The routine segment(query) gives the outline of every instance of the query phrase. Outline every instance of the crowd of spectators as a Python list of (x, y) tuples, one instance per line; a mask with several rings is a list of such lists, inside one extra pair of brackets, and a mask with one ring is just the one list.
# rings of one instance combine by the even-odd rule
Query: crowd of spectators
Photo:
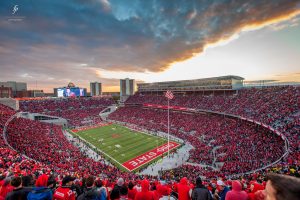
[[(300, 103), (300, 86), (272, 86), (274, 87), (251, 88), (238, 90), (235, 94), (230, 93), (228, 94), (220, 92), (219, 93), (211, 92), (195, 92), (184, 94), (174, 94), (174, 99), (170, 100), (170, 106), (179, 106), (189, 108), (226, 113), (248, 118), (268, 125), (283, 133), (288, 138), (290, 147), (289, 159), (290, 164), (294, 163), (300, 160)], [(137, 93), (127, 100), (124, 104), (148, 104), (167, 105), (167, 100), (162, 93), (147, 94)]]
[[(208, 165), (215, 167), (215, 163), (225, 163), (221, 168), (221, 172), (227, 175), (237, 173), (241, 173), (257, 169), (265, 166), (279, 159), (284, 153), (284, 141), (279, 137), (267, 129), (258, 125), (248, 122), (231, 118), (227, 118), (219, 115), (195, 114), (176, 112), (170, 112), (170, 134), (177, 136), (187, 142), (191, 143), (195, 147), (190, 152), (189, 162)], [(118, 111), (111, 114), (109, 119), (124, 122), (130, 124), (134, 124), (147, 130), (167, 132), (167, 111), (159, 109), (149, 109), (137, 106), (127, 106), (118, 109)]]
[(220, 178), (203, 179), (198, 176), (186, 178), (182, 172), (182, 176), (171, 177), (167, 175), (163, 175), (160, 180), (155, 177), (137, 177), (133, 179), (120, 177), (115, 179), (108, 179), (98, 176), (88, 175), (84, 177), (78, 177), (67, 175), (62, 176), (43, 171), (36, 171), (35, 173), (31, 173), (18, 176), (13, 173), (1, 175), (0, 180), (0, 199), (13, 200), (17, 199), (28, 200), (35, 199), (58, 200), (81, 200), (85, 199), (122, 200), (173, 200), (177, 199), (182, 200), (241, 200), (263, 200), (267, 199), (274, 200), (279, 199), (294, 200), (299, 199), (300, 188), (299, 187), (300, 179), (289, 176), (269, 173), (267, 175), (258, 173), (247, 176), (230, 179), (219, 177)]
[[(170, 133), (191, 143), (196, 148), (190, 152), (190, 162), (208, 165), (208, 167), (184, 165), (172, 170), (163, 171), (158, 182), (158, 177), (142, 176), (122, 171), (112, 166), (104, 164), (101, 160), (96, 162), (88, 157), (66, 139), (60, 127), (58, 126), (20, 118), (14, 118), (8, 125), (6, 134), (8, 142), (14, 149), (10, 149), (5, 142), (2, 134), (5, 123), (16, 111), (0, 104), (0, 199), (16, 199), (20, 196), (26, 199), (42, 190), (47, 192), (47, 199), (85, 199), (89, 196), (100, 196), (104, 195), (106, 199), (173, 199), (177, 196), (181, 199), (195, 199), (196, 192), (204, 190), (205, 194), (209, 194), (208, 199), (234, 199), (233, 195), (239, 195), (246, 199), (263, 199), (267, 196), (277, 195), (276, 190), (286, 195), (287, 199), (294, 199), (299, 197), (299, 188), (293, 186), (299, 185), (299, 180), (285, 177), (267, 176), (268, 172), (273, 172), (300, 177), (299, 157), (299, 114), (299, 87), (290, 86), (259, 89), (240, 90), (236, 95), (205, 96), (200, 94), (176, 95), (171, 105), (222, 112), (233, 114), (253, 119), (268, 124), (285, 134), (290, 142), (290, 155), (287, 160), (269, 168), (251, 174), (234, 176), (234, 174), (259, 168), (276, 160), (284, 153), (284, 143), (281, 139), (265, 128), (254, 124), (233, 118), (203, 113), (199, 114), (192, 113), (170, 112), (170, 118), (171, 126)], [(149, 130), (167, 132), (166, 123), (167, 119), (165, 110), (126, 106), (109, 115), (111, 119), (137, 125)], [(70, 110), (91, 110), (110, 105), (110, 103), (98, 105), (97, 101), (80, 100), (71, 98), (67, 100), (40, 100), (40, 102), (21, 102), (20, 110), (25, 111), (43, 113), (66, 113)], [(148, 103), (166, 105), (166, 100), (163, 96), (138, 94), (128, 100), (125, 104), (138, 103)], [(275, 180), (283, 180), (291, 184), (281, 190), (281, 184), (275, 184)], [(213, 167), (217, 163), (224, 163), (219, 171), (215, 171)], [(199, 177), (203, 177), (203, 182)]]
[(99, 117), (99, 113), (109, 106), (115, 103), (112, 98), (92, 97), (81, 97), (79, 98), (51, 98), (47, 99), (47, 98), (43, 99), (25, 100), (20, 101), (20, 110), (26, 112), (39, 113), (54, 116), (60, 117), (64, 118), (68, 120), (68, 125), (71, 127), (77, 127), (89, 125), (97, 124), (103, 120)]
[[(201, 92), (188, 94), (175, 94), (175, 98), (170, 101), (170, 106), (178, 106), (190, 108), (207, 110), (227, 113), (245, 117), (279, 128), (283, 130), (288, 127), (290, 128), (294, 125), (299, 126), (299, 108), (300, 86), (287, 86), (281, 87), (277, 86), (275, 87), (255, 88), (239, 90), (237, 93), (228, 95), (219, 92), (217, 96), (212, 93), (204, 95)], [(163, 94), (145, 94), (137, 93), (131, 97), (124, 103), (129, 104), (143, 104), (145, 103), (163, 105), (167, 105), (167, 100)], [(282, 123), (283, 120), (286, 123)]]
[[(84, 176), (87, 174), (96, 175), (102, 173), (106, 174), (109, 178), (113, 179), (117, 176), (124, 175), (115, 167), (104, 164), (103, 160), (95, 161), (80, 151), (80, 149), (69, 142), (64, 135), (60, 126), (43, 123), (22, 118), (14, 118), (9, 124), (6, 134), (8, 143), (16, 150), (20, 153), (25, 155), (41, 163), (43, 163), (58, 173), (62, 173), (66, 171), (73, 174), (77, 174), (80, 176)], [(129, 172), (127, 176), (131, 175)]]
[(3, 128), (6, 122), (12, 115), (16, 113), (16, 111), (11, 108), (6, 106), (2, 104), (0, 104), (0, 128)]

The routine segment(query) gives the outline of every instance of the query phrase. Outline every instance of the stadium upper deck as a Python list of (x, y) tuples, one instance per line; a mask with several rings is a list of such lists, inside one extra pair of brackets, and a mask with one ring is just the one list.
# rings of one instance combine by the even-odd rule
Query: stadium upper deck
[(200, 79), (189, 80), (173, 81), (163, 82), (147, 83), (143, 83), (137, 84), (138, 88), (138, 92), (151, 92), (162, 91), (171, 90), (175, 92), (180, 91), (193, 91), (214, 90), (234, 90), (239, 89), (243, 87), (243, 82), (244, 78), (238, 76), (228, 75), (229, 76), (224, 76), (208, 78)]

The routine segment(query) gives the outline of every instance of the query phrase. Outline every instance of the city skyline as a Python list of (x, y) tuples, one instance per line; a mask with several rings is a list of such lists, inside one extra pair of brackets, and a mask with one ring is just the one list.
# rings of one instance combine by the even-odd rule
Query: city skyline
[(63, 2), (58, 0), (46, 1), (39, 3), (29, 0), (5, 0), (0, 2), (0, 81), (18, 81), (28, 83), (28, 89), (43, 89), (47, 92), (53, 92), (53, 88), (63, 86), (71, 82), (78, 86), (88, 88), (90, 82), (97, 81), (103, 83), (103, 91), (119, 91), (119, 79), (128, 78), (134, 79), (138, 82), (150, 82), (195, 79), (228, 75), (235, 75), (243, 77), (247, 80), (276, 80), (282, 82), (300, 82), (300, 65), (299, 61), (300, 49), (300, 1), (288, 0), (258, 1), (191, 1), (187, 2), (175, 1), (170, 2), (162, 1), (139, 1), (95, 0), (68, 2)]

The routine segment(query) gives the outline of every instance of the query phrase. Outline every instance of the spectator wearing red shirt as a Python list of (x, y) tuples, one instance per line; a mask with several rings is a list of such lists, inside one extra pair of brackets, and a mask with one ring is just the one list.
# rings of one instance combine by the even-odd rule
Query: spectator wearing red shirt
[(250, 191), (252, 192), (248, 193), (249, 199), (250, 200), (255, 200), (257, 199), (255, 195), (255, 194), (257, 191), (264, 190), (264, 186), (256, 182), (255, 181), (252, 185), (251, 183)]
[(134, 188), (134, 184), (130, 181), (128, 184), (128, 198), (133, 199), (134, 199), (137, 192), (138, 191)]
[(158, 200), (155, 196), (153, 192), (151, 191), (149, 191), (150, 184), (148, 180), (144, 179), (141, 183), (142, 190), (141, 192), (137, 192), (135, 196), (135, 199), (133, 200)]
[(3, 185), (0, 187), (0, 200), (1, 198), (5, 199), (8, 193), (12, 191), (13, 191), (14, 187), (10, 185), (10, 183), (11, 179), (9, 178), (5, 178), (4, 181)]
[(71, 187), (75, 178), (70, 176), (67, 176), (63, 178), (62, 182), (62, 186), (58, 188), (57, 189), (54, 194), (53, 196), (53, 200), (75, 200), (75, 194), (72, 190)]

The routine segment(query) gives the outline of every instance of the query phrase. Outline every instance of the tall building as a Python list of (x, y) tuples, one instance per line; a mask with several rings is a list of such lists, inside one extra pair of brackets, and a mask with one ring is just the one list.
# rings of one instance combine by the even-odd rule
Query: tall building
[(120, 100), (124, 102), (129, 96), (134, 94), (135, 90), (135, 81), (136, 80), (127, 78), (125, 79), (120, 79)]
[(11, 88), (12, 93), (12, 97), (18, 97), (22, 94), (27, 91), (27, 83), (11, 81), (6, 81), (8, 82), (0, 82), (0, 87), (4, 87)]
[(0, 98), (8, 98), (12, 97), (12, 88), (8, 87), (4, 87), (3, 85), (1, 86), (0, 87)]
[(93, 96), (97, 96), (102, 95), (102, 84), (99, 82), (91, 82), (90, 85), (90, 95)]

